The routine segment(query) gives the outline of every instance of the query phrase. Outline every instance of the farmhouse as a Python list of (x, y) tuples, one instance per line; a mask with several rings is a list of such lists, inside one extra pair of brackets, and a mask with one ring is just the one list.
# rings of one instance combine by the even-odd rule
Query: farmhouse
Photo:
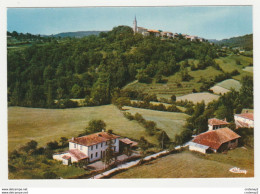
[(254, 126), (254, 114), (252, 113), (243, 113), (239, 114), (235, 114), (234, 117), (235, 123), (237, 128), (244, 128), (242, 127), (249, 128), (253, 128)]
[(240, 136), (228, 128), (219, 128), (221, 129), (212, 130), (202, 133), (198, 135), (190, 142), (189, 143), (189, 150), (204, 153), (204, 154), (212, 152), (220, 152), (237, 147), (238, 141), (240, 137)]
[(212, 118), (208, 120), (208, 129), (209, 131), (225, 127), (229, 124), (226, 120), (227, 119), (223, 120), (221, 120), (214, 118)]
[(119, 136), (105, 132), (101, 131), (103, 132), (96, 133), (89, 135), (70, 139), (69, 142), (69, 150), (66, 152), (61, 153), (57, 153), (53, 155), (53, 159), (59, 160), (63, 162), (64, 165), (67, 165), (71, 163), (78, 162), (84, 160), (88, 162), (92, 162), (101, 159), (105, 154), (107, 147), (108, 149), (109, 142), (111, 142), (115, 153), (119, 153)]

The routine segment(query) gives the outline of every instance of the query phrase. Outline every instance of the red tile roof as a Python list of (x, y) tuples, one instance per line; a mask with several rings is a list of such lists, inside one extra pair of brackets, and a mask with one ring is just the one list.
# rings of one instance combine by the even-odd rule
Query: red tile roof
[(229, 123), (223, 120), (215, 119), (217, 118), (211, 118), (213, 119), (209, 119), (208, 122), (209, 125), (225, 125), (229, 124)]
[(69, 149), (69, 154), (73, 157), (77, 159), (78, 161), (84, 159), (88, 158), (87, 155), (86, 155), (82, 152), (76, 149), (71, 149), (70, 151)]
[(248, 124), (244, 122), (242, 122), (238, 120), (236, 120), (235, 123), (238, 129), (239, 128), (249, 128), (249, 124)]
[(236, 116), (242, 117), (247, 119), (254, 120), (254, 114), (252, 113), (244, 113), (240, 114), (236, 114)]
[(106, 132), (98, 132), (100, 133), (95, 133), (90, 135), (79, 137), (72, 139), (69, 140), (69, 142), (71, 142), (86, 146), (88, 146), (95, 145), (99, 143), (104, 142), (115, 139), (121, 137), (113, 134), (110, 134)]
[(240, 136), (228, 128), (222, 128), (215, 130), (206, 132), (199, 135), (195, 137), (192, 141), (192, 142), (208, 146), (216, 150), (224, 143), (235, 139), (240, 138)]
[(149, 31), (147, 32), (160, 33), (158, 30), (152, 30), (150, 29), (146, 31)]
[(67, 155), (63, 155), (65, 156), (62, 156), (62, 158), (67, 160), (71, 158), (71, 157)]
[(127, 138), (122, 139), (118, 140), (128, 145), (135, 146), (139, 145), (138, 144), (138, 143), (131, 140)]

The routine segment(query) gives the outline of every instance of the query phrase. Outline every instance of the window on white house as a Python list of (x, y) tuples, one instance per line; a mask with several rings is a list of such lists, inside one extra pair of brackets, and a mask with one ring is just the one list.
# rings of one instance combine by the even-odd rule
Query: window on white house
[(82, 150), (82, 144), (80, 147), (80, 150)]
[(101, 148), (103, 145), (103, 143), (101, 143)]
[(96, 158), (98, 156), (98, 152), (96, 152)]
[(96, 149), (98, 149), (98, 143), (96, 146)]
[(93, 146), (91, 146), (91, 150), (93, 150)]
[(74, 144), (74, 148), (76, 148), (76, 144)]
[(93, 158), (93, 154), (91, 154), (91, 160)]

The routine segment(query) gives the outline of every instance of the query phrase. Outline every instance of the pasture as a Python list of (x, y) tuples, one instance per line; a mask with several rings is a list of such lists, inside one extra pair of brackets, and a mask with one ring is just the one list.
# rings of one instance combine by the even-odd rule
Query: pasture
[[(232, 55), (225, 57), (221, 57), (215, 60), (219, 65), (225, 72), (230, 72), (234, 70), (238, 70), (238, 71), (240, 74), (241, 75), (233, 76), (233, 79), (240, 80), (241, 80), (242, 77), (246, 75), (252, 76), (252, 73), (251, 73), (244, 71), (243, 72), (243, 68), (247, 67), (250, 63), (253, 63), (253, 59), (252, 57), (248, 57), (240, 55)], [(236, 62), (236, 60), (239, 60), (241, 64), (242, 65), (237, 65)]]
[[(226, 177), (254, 177), (254, 151), (251, 149), (236, 148), (236, 149), (228, 151), (227, 155), (221, 153), (204, 155), (197, 153), (186, 151), (180, 153), (172, 154), (138, 166), (131, 168), (112, 177), (113, 178), (209, 178), (213, 177), (217, 178)], [(247, 174), (236, 174), (229, 172), (229, 169), (233, 167), (237, 167), (244, 170), (248, 170)]]
[(218, 94), (224, 94), (230, 92), (230, 90), (229, 90), (217, 85), (214, 86), (209, 89), (213, 91), (213, 93)]
[(147, 136), (144, 128), (135, 121), (130, 121), (124, 117), (122, 112), (113, 105), (103, 105), (105, 106), (75, 108), (67, 109), (45, 109), (35, 108), (13, 107), (8, 107), (8, 150), (10, 151), (17, 148), (31, 140), (34, 140), (38, 142), (40, 146), (44, 146), (47, 142), (57, 140), (57, 141), (63, 136), (69, 138), (74, 137), (83, 132), (91, 119), (102, 119), (107, 125), (106, 129), (112, 129), (114, 133), (131, 138), (138, 139), (142, 136), (145, 136), (148, 141), (152, 143), (156, 142), (155, 137)]
[(228, 79), (226, 80), (225, 80), (217, 84), (219, 86), (229, 90), (233, 88), (234, 89), (237, 91), (239, 91), (241, 87), (241, 85), (239, 81), (232, 79)]
[(133, 115), (137, 113), (141, 114), (146, 120), (153, 121), (156, 123), (157, 123), (157, 127), (165, 131), (172, 140), (174, 139), (175, 134), (179, 134), (182, 130), (182, 128), (186, 122), (186, 120), (189, 116), (187, 114), (181, 113), (170, 112), (158, 111), (146, 109), (129, 107), (130, 106), (124, 106), (123, 109), (124, 109), (128, 112), (129, 112)]
[[(162, 104), (167, 108), (173, 105), (171, 104), (161, 102), (157, 102), (151, 101), (149, 102), (154, 105), (158, 105)], [(178, 108), (182, 111), (184, 112), (186, 109), (185, 107), (179, 106), (175, 106)], [(142, 102), (144, 101), (136, 100), (131, 100), (131, 102)]]
[(242, 70), (248, 72), (253, 73), (253, 67), (251, 66), (247, 66), (249, 67), (246, 67)]
[(239, 91), (241, 87), (241, 83), (239, 81), (232, 79), (228, 79), (226, 80), (225, 80), (216, 84), (216, 85), (210, 88), (214, 93), (218, 94), (222, 93), (223, 94), (229, 92), (232, 88), (236, 91)]
[(186, 101), (191, 101), (196, 104), (197, 103), (204, 101), (206, 105), (210, 102), (214, 100), (216, 100), (220, 97), (217, 95), (206, 92), (202, 92), (200, 93), (195, 93), (189, 94), (182, 96), (177, 97), (177, 99), (175, 100), (179, 101), (184, 100), (182, 101), (188, 100)]

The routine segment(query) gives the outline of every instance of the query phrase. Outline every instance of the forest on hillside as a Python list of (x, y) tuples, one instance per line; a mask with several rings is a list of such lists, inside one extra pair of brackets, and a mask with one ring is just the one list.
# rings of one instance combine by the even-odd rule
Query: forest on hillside
[(222, 46), (235, 47), (239, 47), (243, 48), (248, 51), (252, 50), (253, 48), (253, 34), (248, 34), (246, 35), (237, 37), (233, 37), (229, 39), (224, 39), (220, 41), (219, 41), (215, 43)]
[(140, 34), (133, 34), (132, 28), (125, 26), (119, 26), (108, 32), (102, 32), (97, 36), (94, 35), (82, 38), (69, 38), (63, 39), (57, 38), (53, 38), (48, 42), (41, 44), (33, 43), (30, 47), (18, 50), (12, 49), (8, 49), (8, 97), (9, 105), (35, 107), (47, 107), (51, 108), (74, 107), (74, 103), (68, 99), (75, 98), (85, 98), (86, 104), (91, 106), (96, 105), (107, 104), (111, 102), (114, 91), (121, 88), (133, 80), (137, 79), (141, 82), (149, 82), (152, 78), (172, 75), (177, 72), (183, 71), (183, 76), (189, 77), (187, 71), (180, 62), (190, 58), (197, 59), (203, 64), (212, 64), (217, 56), (217, 47), (207, 42), (192, 42), (179, 37), (179, 39), (163, 39), (151, 36), (144, 37)]

